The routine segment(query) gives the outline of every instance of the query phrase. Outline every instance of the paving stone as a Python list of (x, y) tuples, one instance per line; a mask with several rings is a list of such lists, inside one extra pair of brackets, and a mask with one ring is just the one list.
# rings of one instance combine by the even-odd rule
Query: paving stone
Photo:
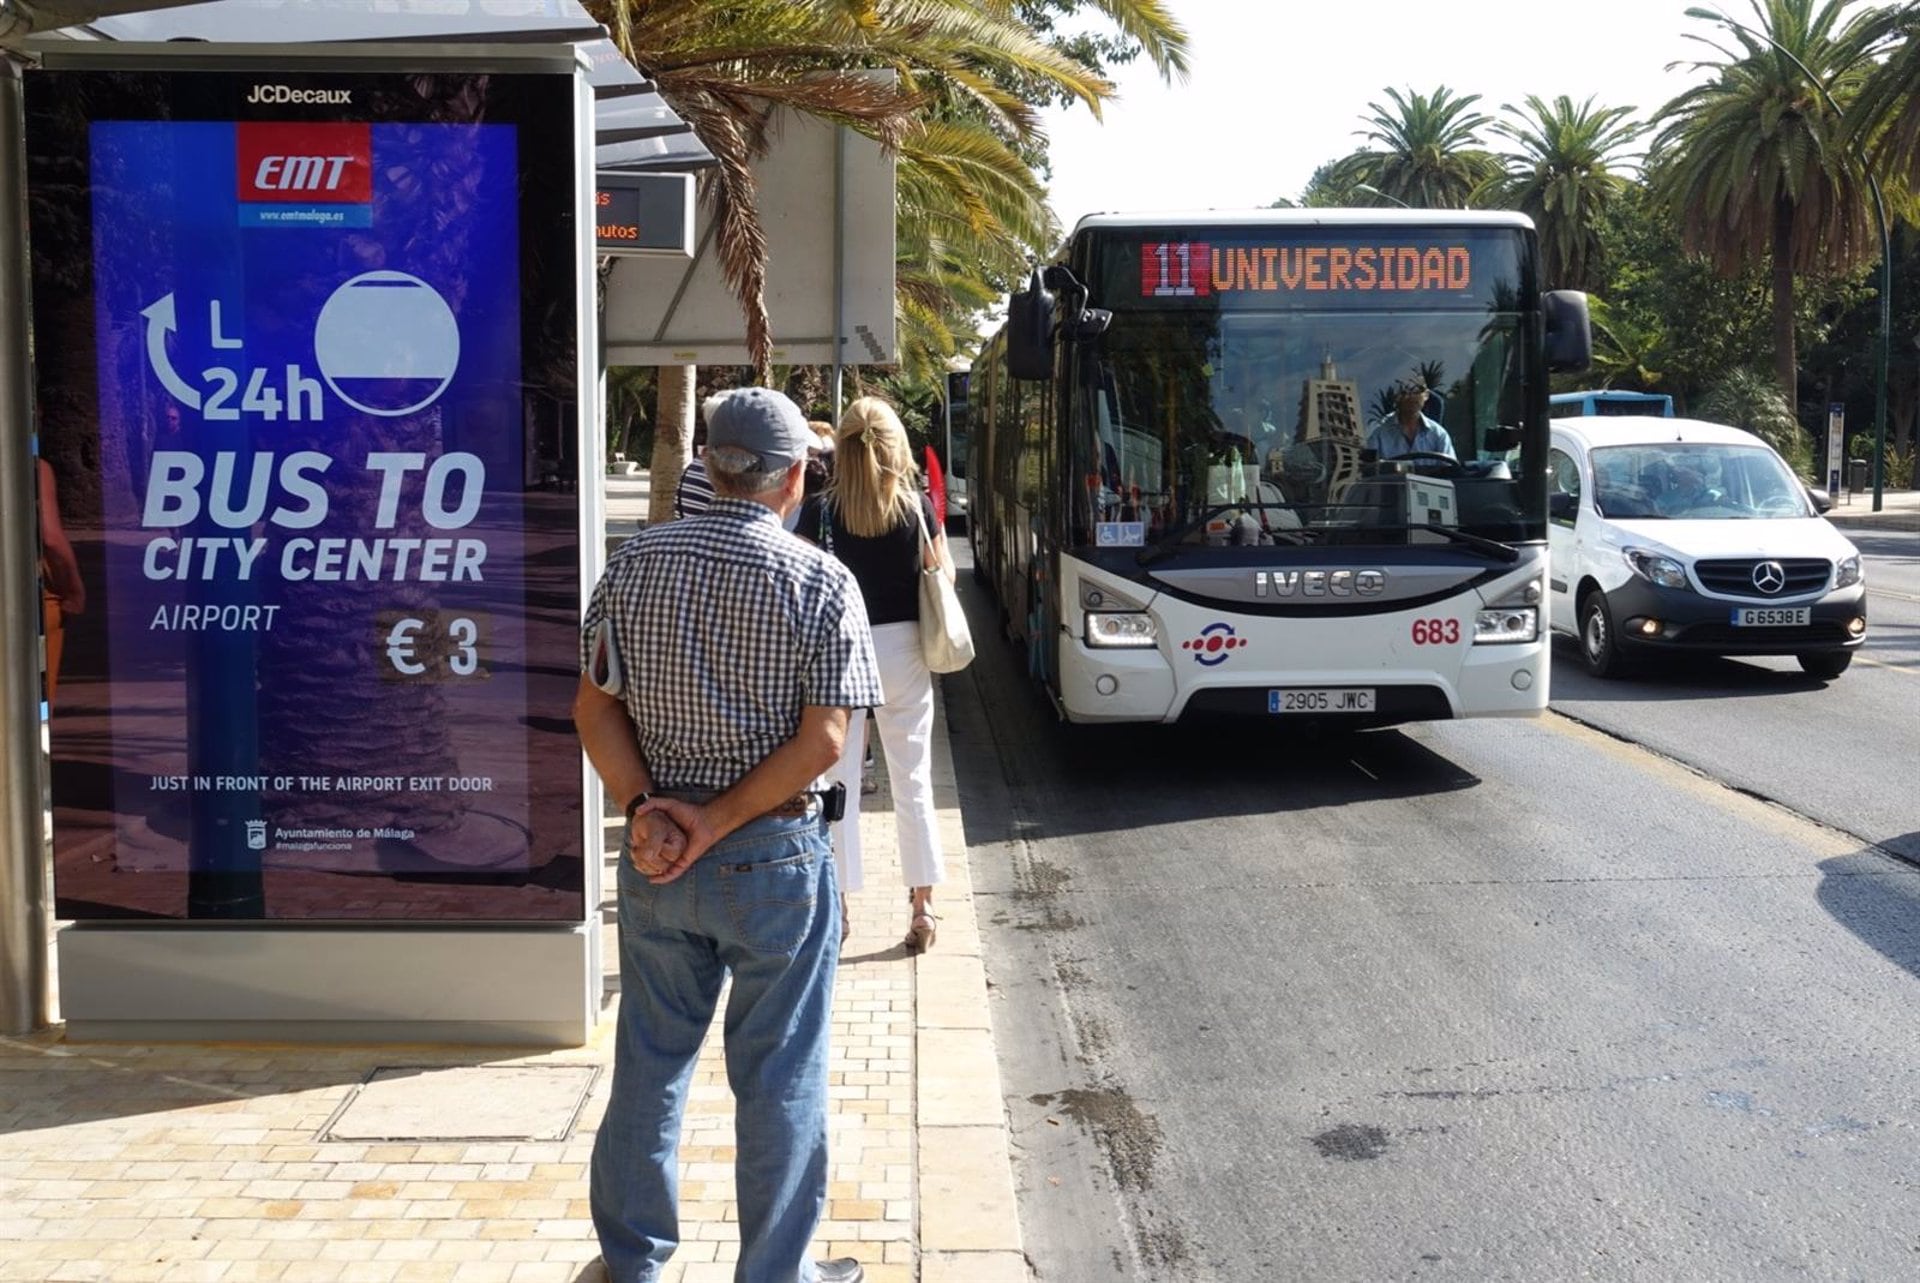
[[(475, 1066), (429, 1067), (393, 1066), (376, 1069), (330, 1123), (321, 1139), (381, 1141), (501, 1138), (560, 1139), (572, 1132), (583, 1100), (599, 1071), (594, 1065), (573, 1066)], [(466, 1156), (470, 1162), (510, 1156), (511, 1147), (472, 1146), (483, 1154)]]
[[(616, 1009), (611, 999), (585, 1048), (528, 1053), (482, 1048), (375, 1048), (65, 1045), (57, 1033), (0, 1041), (0, 1283), (140, 1283), (410, 1283), (604, 1283), (589, 1218), (586, 1167), (607, 1103)], [(815, 1249), (859, 1256), (872, 1283), (1027, 1283), (1021, 1257), (971, 889), (946, 744), (936, 738), (935, 783), (951, 877), (937, 895), (943, 922), (935, 951), (909, 963), (898, 952), (906, 915), (885, 795), (868, 800), (869, 886), (850, 898), (854, 927), (838, 971), (831, 1051), (830, 1206)], [(683, 1135), (682, 1170), (684, 1244), (664, 1283), (731, 1283), (738, 1247), (732, 1104), (717, 1030), (701, 1049)]]

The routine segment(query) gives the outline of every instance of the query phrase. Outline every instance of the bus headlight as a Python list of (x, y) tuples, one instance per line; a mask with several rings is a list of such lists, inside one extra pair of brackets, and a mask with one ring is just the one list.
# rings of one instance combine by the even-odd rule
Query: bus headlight
[(1152, 616), (1143, 613), (1087, 612), (1085, 618), (1085, 639), (1090, 648), (1151, 648), (1157, 646), (1157, 628)]
[(1509, 644), (1534, 642), (1539, 634), (1539, 613), (1536, 606), (1507, 606), (1482, 609), (1476, 612), (1473, 640), (1475, 644)]
[(1473, 640), (1475, 644), (1515, 644), (1535, 641), (1539, 635), (1539, 603), (1543, 595), (1541, 579), (1534, 578), (1508, 591), (1488, 606), (1476, 611)]
[(1849, 587), (1862, 581), (1862, 565), (1860, 556), (1856, 555), (1841, 560), (1836, 567), (1835, 589)]

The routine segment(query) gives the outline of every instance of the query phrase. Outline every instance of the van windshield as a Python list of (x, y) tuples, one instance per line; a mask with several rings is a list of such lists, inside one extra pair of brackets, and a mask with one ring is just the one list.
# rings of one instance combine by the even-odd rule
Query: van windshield
[(1814, 515), (1804, 489), (1778, 455), (1764, 445), (1666, 442), (1654, 444), (1607, 447), (1593, 451), (1596, 509), (1608, 519), (1794, 519)]

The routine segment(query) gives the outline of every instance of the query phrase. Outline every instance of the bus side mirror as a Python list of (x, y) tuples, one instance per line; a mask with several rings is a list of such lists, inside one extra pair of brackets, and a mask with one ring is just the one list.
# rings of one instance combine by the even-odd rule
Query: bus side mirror
[(1054, 296), (1043, 285), (1037, 270), (1031, 276), (1028, 289), (1010, 295), (1007, 328), (1008, 334), (1006, 360), (1010, 376), (1022, 380), (1046, 380), (1052, 376), (1053, 362)]
[(1095, 308), (1085, 308), (1077, 319), (1072, 323), (1068, 337), (1077, 341), (1093, 339), (1105, 333), (1110, 326), (1113, 318), (1110, 310)]
[(1592, 335), (1586, 294), (1576, 291), (1548, 291), (1542, 295), (1542, 311), (1545, 328), (1547, 368), (1552, 373), (1581, 373), (1589, 369), (1592, 358)]
[(1579, 501), (1576, 495), (1556, 492), (1549, 495), (1549, 517), (1557, 521), (1574, 522), (1577, 518)]
[(1809, 499), (1817, 514), (1825, 515), (1834, 507), (1834, 502), (1830, 494), (1824, 488), (1805, 487)]

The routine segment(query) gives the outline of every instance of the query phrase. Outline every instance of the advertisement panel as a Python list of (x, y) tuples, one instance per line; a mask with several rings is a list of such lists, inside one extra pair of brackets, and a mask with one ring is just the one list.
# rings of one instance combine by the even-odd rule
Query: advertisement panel
[(57, 913), (66, 918), (455, 922), (580, 921), (584, 912), (580, 759), (569, 719), (581, 584), (576, 550), (574, 97), (571, 77), (550, 74), (49, 70), (27, 78), (37, 404), (43, 491), (55, 497), (46, 575)]

